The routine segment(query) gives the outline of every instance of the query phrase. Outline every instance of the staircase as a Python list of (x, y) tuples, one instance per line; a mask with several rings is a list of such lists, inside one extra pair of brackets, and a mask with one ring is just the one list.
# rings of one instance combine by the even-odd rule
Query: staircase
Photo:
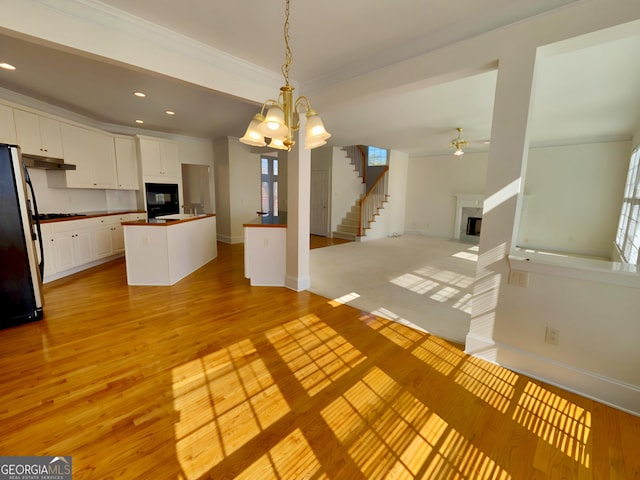
[(359, 233), (360, 209), (360, 200), (357, 200), (341, 221), (341, 222), (333, 233), (333, 237), (347, 240), (356, 241)]
[[(351, 207), (333, 233), (333, 237), (354, 241), (362, 241), (375, 218), (388, 200), (388, 177), (389, 167), (387, 166), (382, 172), (368, 191), (360, 196)], [(359, 176), (363, 179), (363, 184), (366, 184), (367, 161), (365, 148), (359, 145), (343, 148)]]

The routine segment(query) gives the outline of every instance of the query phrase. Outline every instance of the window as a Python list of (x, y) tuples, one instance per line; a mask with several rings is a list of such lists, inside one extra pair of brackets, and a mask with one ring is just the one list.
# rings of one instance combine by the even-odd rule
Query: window
[(271, 157), (261, 157), (261, 211), (273, 216), (278, 216), (278, 159)]
[(388, 165), (388, 151), (389, 150), (371, 146), (368, 146), (367, 157), (367, 166), (384, 166)]
[(640, 244), (640, 146), (634, 150), (631, 156), (620, 217), (616, 238), (616, 246), (620, 255), (624, 262), (631, 264), (638, 264), (638, 256)]

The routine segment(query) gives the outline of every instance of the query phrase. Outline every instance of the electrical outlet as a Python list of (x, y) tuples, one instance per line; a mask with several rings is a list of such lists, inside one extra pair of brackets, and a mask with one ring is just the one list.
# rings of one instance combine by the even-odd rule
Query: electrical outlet
[(555, 329), (550, 327), (546, 327), (545, 338), (545, 342), (554, 345), (559, 345), (559, 338), (560, 334), (558, 329)]
[(525, 271), (515, 270), (511, 270), (509, 276), (509, 284), (524, 287), (528, 287), (529, 283), (529, 273)]

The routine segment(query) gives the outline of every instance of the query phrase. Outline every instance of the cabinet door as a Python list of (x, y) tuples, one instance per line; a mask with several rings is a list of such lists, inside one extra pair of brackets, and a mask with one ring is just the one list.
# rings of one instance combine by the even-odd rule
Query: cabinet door
[(138, 158), (137, 151), (134, 138), (115, 137), (114, 141), (116, 160), (118, 189), (139, 190)]
[(91, 238), (91, 234), (88, 230), (86, 231), (80, 231), (74, 234), (74, 260), (75, 265), (81, 265), (90, 262), (93, 258), (92, 253)]
[(117, 185), (117, 178), (115, 149), (113, 139), (110, 135), (89, 131), (88, 133), (91, 140), (92, 176), (92, 184), (94, 188), (109, 189), (116, 189)]
[(164, 142), (164, 141), (160, 143), (160, 153), (162, 169), (161, 170), (163, 176), (179, 177), (178, 143), (170, 142)]
[(16, 133), (14, 117), (13, 112), (13, 108), (4, 105), (0, 105), (0, 142), (10, 144), (17, 144), (17, 137)]
[(74, 234), (70, 232), (64, 232), (66, 233), (53, 234), (50, 238), (50, 250), (52, 254), (53, 264), (53, 268), (55, 272), (59, 272), (70, 269), (75, 265), (74, 258)]
[(56, 267), (54, 255), (54, 239), (52, 235), (48, 233), (43, 233), (44, 267), (44, 278), (46, 278), (53, 274), (57, 272)]
[(141, 138), (138, 139), (140, 158), (142, 165), (143, 174), (146, 175), (158, 176), (162, 174), (162, 167), (160, 153), (160, 145), (158, 141)]
[(112, 226), (109, 222), (105, 222), (103, 225), (94, 229), (91, 233), (93, 252), (93, 257), (97, 259), (111, 255), (113, 253), (112, 240)]
[(66, 186), (74, 188), (93, 188), (91, 151), (92, 147), (91, 137), (88, 130), (69, 124), (63, 123), (61, 127), (65, 153), (65, 162), (76, 165), (76, 170), (65, 171), (66, 181)]
[(21, 152), (37, 155), (43, 155), (42, 147), (40, 137), (39, 119), (37, 115), (23, 110), (14, 109), (15, 128), (16, 128), (17, 143), (21, 148)]
[(113, 253), (121, 253), (125, 251), (124, 234), (124, 229), (120, 222), (115, 223), (111, 229), (112, 239)]
[(60, 122), (46, 117), (39, 117), (40, 139), (42, 148), (46, 154), (55, 158), (64, 158)]

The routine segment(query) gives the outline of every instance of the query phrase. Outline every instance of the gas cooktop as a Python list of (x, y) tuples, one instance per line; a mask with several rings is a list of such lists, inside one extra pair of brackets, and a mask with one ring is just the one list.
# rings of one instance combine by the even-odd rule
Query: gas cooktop
[(44, 213), (38, 215), (38, 219), (41, 220), (56, 219), (72, 217), (77, 217), (86, 216), (86, 214), (72, 213)]

